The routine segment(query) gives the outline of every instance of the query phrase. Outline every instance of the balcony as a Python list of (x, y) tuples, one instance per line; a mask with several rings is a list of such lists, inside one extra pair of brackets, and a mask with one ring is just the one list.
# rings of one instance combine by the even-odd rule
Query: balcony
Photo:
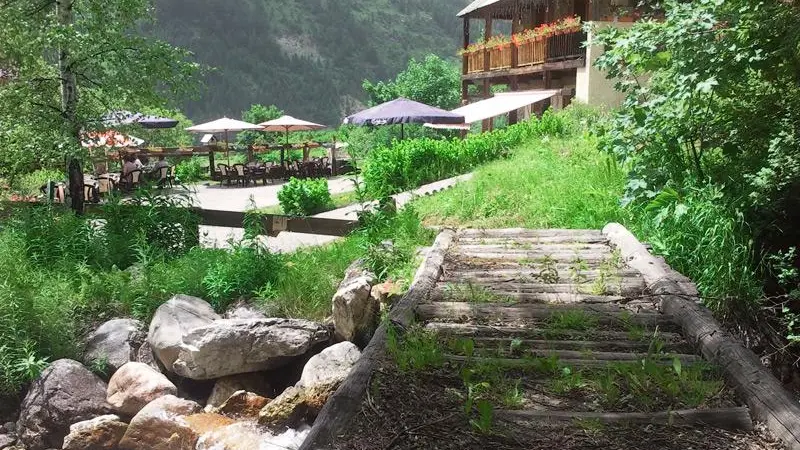
[(509, 37), (496, 35), (485, 42), (471, 45), (461, 52), (463, 59), (463, 80), (470, 80), (512, 75), (521, 75), (549, 70), (560, 70), (584, 66), (586, 51), (583, 45), (586, 40), (586, 33), (582, 31), (580, 22), (575, 19), (565, 19), (557, 23), (544, 25), (532, 30), (527, 30)]

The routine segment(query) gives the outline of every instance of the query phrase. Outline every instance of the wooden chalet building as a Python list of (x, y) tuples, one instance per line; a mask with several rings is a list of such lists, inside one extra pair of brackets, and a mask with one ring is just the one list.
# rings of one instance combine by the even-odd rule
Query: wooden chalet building
[[(466, 105), (477, 100), (501, 97), (495, 102), (488, 102), (480, 109), (477, 104), (472, 110), (483, 109), (484, 115), (503, 110), (502, 99), (506, 109), (530, 101), (527, 113), (539, 113), (548, 106), (558, 109), (567, 105), (575, 98), (585, 103), (613, 106), (621, 101), (620, 95), (613, 90), (613, 84), (600, 72), (590, 65), (602, 50), (585, 44), (592, 39), (583, 29), (583, 22), (590, 21), (598, 25), (623, 26), (634, 20), (633, 0), (476, 0), (457, 15), (463, 19), (462, 76), (462, 102)], [(507, 85), (508, 94), (491, 95), (494, 85)], [(516, 122), (518, 114), (516, 109), (509, 112), (509, 122)], [(483, 120), (485, 128), (491, 127), (490, 120)]]

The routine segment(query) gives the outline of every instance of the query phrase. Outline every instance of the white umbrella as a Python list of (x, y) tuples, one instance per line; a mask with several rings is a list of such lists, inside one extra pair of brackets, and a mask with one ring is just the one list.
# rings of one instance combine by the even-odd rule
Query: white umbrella
[[(326, 128), (326, 126), (319, 124), (298, 119), (287, 115), (285, 115), (277, 119), (261, 123), (259, 125), (263, 131), (272, 132), (284, 132), (286, 135), (286, 145), (289, 146), (289, 132), (306, 131), (312, 131)], [(284, 161), (284, 153), (282, 148), (281, 153), (281, 165)]]
[(186, 128), (186, 131), (194, 133), (224, 133), (225, 141), (226, 154), (228, 158), (228, 162), (230, 164), (228, 150), (228, 133), (251, 130), (261, 130), (261, 126), (225, 117), (211, 122), (210, 122)]

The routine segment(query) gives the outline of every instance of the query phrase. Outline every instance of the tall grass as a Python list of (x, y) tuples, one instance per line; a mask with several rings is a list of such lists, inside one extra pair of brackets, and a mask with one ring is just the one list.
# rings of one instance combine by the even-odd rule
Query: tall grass
[(587, 134), (565, 139), (542, 138), (533, 140), (514, 150), (512, 158), (485, 165), (476, 171), (472, 179), (440, 194), (418, 200), (416, 205), (425, 223), (490, 228), (518, 227), (539, 228), (600, 228), (611, 221), (620, 221), (624, 216), (618, 200), (624, 189), (624, 172), (614, 164), (612, 160), (595, 149), (595, 140)]

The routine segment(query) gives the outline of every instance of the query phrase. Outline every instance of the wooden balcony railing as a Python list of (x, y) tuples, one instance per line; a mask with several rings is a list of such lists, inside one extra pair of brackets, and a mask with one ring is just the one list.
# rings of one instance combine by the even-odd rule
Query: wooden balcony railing
[(586, 52), (582, 45), (586, 39), (586, 33), (578, 31), (546, 37), (508, 43), (504, 43), (491, 47), (463, 53), (465, 61), (466, 74), (472, 74), (486, 71), (486, 58), (488, 58), (488, 67), (490, 71), (532, 66), (549, 62), (555, 62), (585, 57)]

